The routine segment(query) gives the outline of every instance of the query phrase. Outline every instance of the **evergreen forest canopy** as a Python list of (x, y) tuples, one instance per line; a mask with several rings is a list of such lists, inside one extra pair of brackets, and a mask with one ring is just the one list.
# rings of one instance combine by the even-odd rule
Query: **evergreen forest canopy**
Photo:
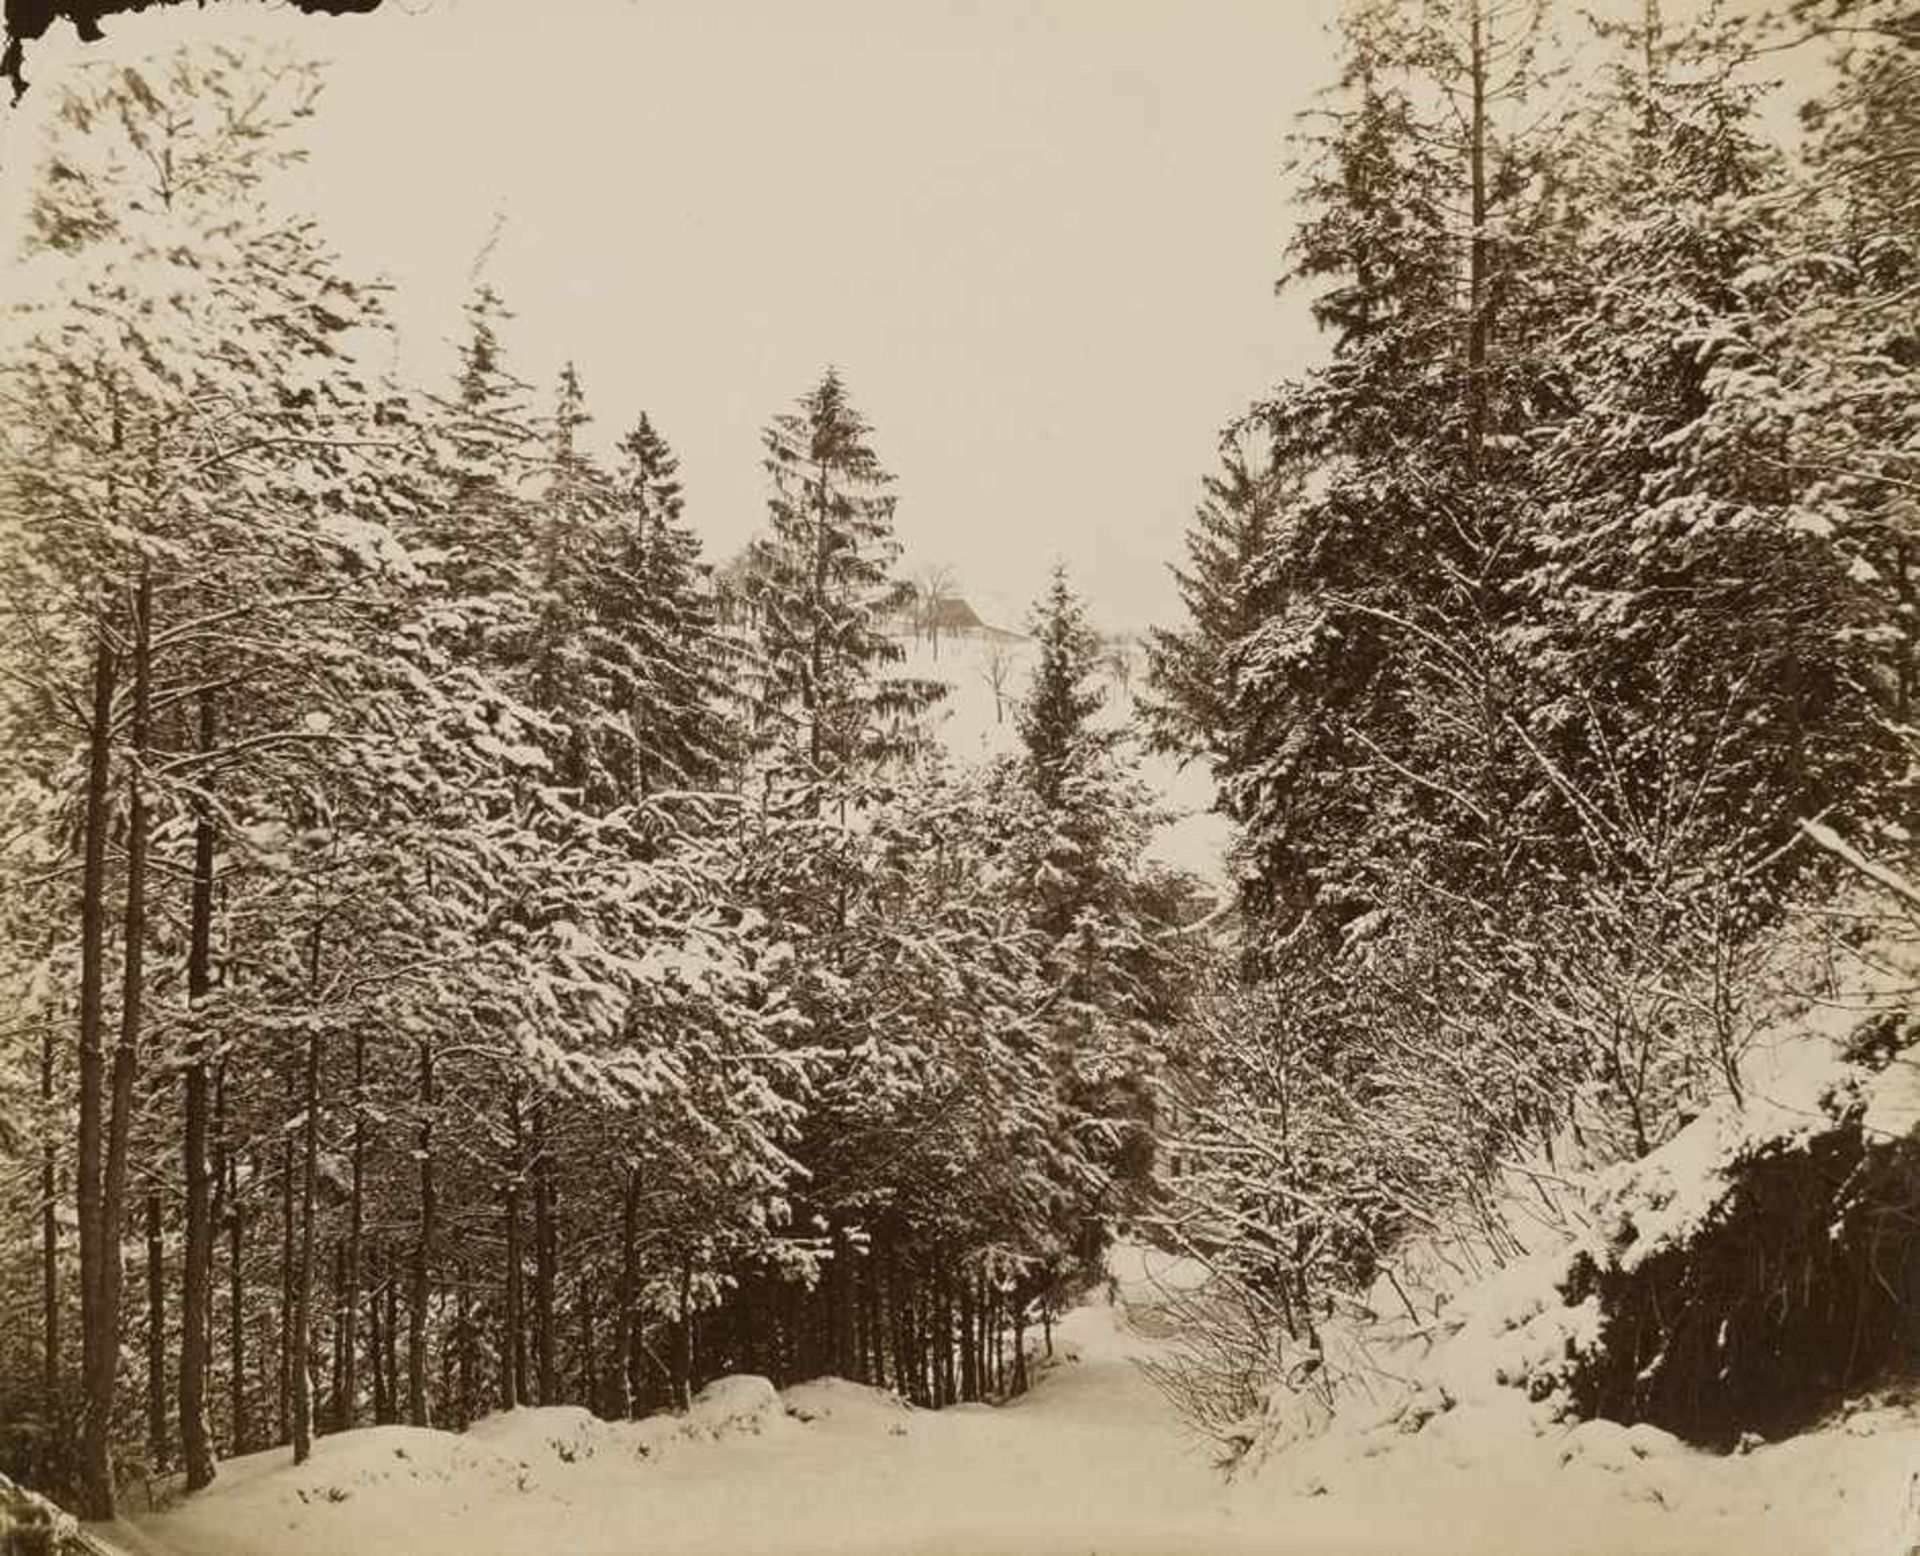
[[(1197, 1003), (1182, 1088), (1193, 1167), (1173, 1186), (1166, 1222), (1234, 1293), (1179, 1388), (1228, 1441), (1259, 1400), (1254, 1380), (1321, 1364), (1318, 1329), (1330, 1292), (1364, 1290), (1408, 1242), (1516, 1253), (1494, 1190), (1518, 1174), (1537, 1203), (1565, 1166), (1643, 1158), (1718, 1100), (1743, 1104), (1743, 1059), (1808, 963), (1872, 962), (1885, 913), (1839, 908), (1834, 856), (1903, 860), (1912, 854), (1920, 255), (1920, 36), (1900, 4), (1798, 3), (1773, 16), (1676, 19), (1651, 0), (1621, 24), (1584, 31), (1553, 9), (1515, 0), (1351, 7), (1336, 90), (1297, 139), (1301, 205), (1279, 284), (1309, 293), (1328, 357), (1248, 410), (1207, 482), (1179, 574), (1187, 615), (1151, 643), (1154, 740), (1209, 767), (1237, 832), (1238, 956)], [(1920, 1287), (1912, 1142), (1861, 1142), (1859, 1105), (1832, 1102), (1843, 1165), (1885, 1149), (1901, 1157), (1879, 1189), (1805, 1170), (1792, 1247), (1770, 1226), (1737, 1225), (1747, 1282), (1680, 1269), (1666, 1292), (1610, 1291), (1607, 1301), (1646, 1303), (1646, 1351), (1627, 1362), (1613, 1411), (1722, 1441), (1836, 1397), (1911, 1350)], [(1794, 47), (1824, 51), (1827, 71), (1791, 149), (1766, 131), (1767, 62)], [(1578, 1393), (1624, 1325), (1599, 1351), (1533, 1382)]]
[(617, 1416), (676, 1402), (723, 1372), (858, 1377), (935, 1404), (1024, 1386), (1024, 1332), (1100, 1255), (1109, 1221), (1144, 1191), (1149, 1080), (1185, 971), (1157, 937), (1187, 912), (1188, 885), (1140, 862), (1156, 813), (1120, 744), (1092, 725), (1097, 644), (1064, 577), (1039, 608), (1044, 696), (1023, 705), (1024, 754), (961, 770), (930, 748), (925, 718), (943, 688), (902, 672), (891, 479), (847, 385), (831, 370), (766, 428), (767, 530), (718, 587), (688, 517), (667, 435), (641, 412), (605, 462), (587, 452), (588, 397), (571, 367), (544, 393), (514, 377), (503, 300), (476, 288), (450, 381), (417, 389), (384, 379), (382, 290), (344, 272), (313, 225), (269, 197), (320, 84), (310, 66), (217, 51), (100, 75), (67, 93), (31, 216), (39, 298), (16, 311), (6, 365), (5, 973), (6, 1279), (0, 1382), (8, 1465), (104, 1516), (127, 1473), (178, 1466), (200, 1487), (221, 1457), (371, 1420), (457, 1425), (514, 1403), (580, 1403)]
[[(1036, 604), (1014, 755), (959, 765), (928, 734), (943, 687), (910, 674), (886, 625), (905, 600), (884, 439), (831, 368), (765, 426), (766, 526), (724, 574), (705, 558), (666, 431), (630, 407), (610, 458), (590, 452), (586, 387), (516, 378), (506, 302), (479, 284), (445, 383), (394, 382), (381, 287), (347, 273), (313, 222), (276, 204), (273, 179), (317, 120), (314, 67), (222, 49), (96, 73), (66, 89), (31, 211), (30, 300), (12, 310), (0, 373), (1, 735), (0, 834), (0, 1465), (105, 1517), (129, 1474), (176, 1467), (205, 1487), (222, 1457), (379, 1420), (457, 1426), (516, 1403), (577, 1403), (614, 1417), (677, 1404), (722, 1373), (854, 1377), (935, 1405), (1023, 1388), (1027, 1331), (1092, 1276), (1119, 1220), (1200, 1255), (1231, 1302), (1208, 1312), (1211, 1357), (1170, 1384), (1229, 1443), (1268, 1379), (1299, 1372), (1334, 1294), (1363, 1288), (1416, 1237), (1501, 1250), (1496, 1183), (1516, 1160), (1642, 1157), (1741, 1079), (1783, 933), (1843, 882), (1831, 849), (1898, 860), (1911, 850), (1920, 96), (1911, 19), (1883, 0), (1800, 0), (1785, 18), (1586, 24), (1521, 0), (1413, 0), (1352, 7), (1327, 108), (1303, 121), (1284, 285), (1310, 291), (1328, 353), (1229, 428), (1178, 569), (1186, 616), (1153, 635), (1144, 694), (1152, 743), (1209, 766), (1234, 833), (1232, 902), (1211, 915), (1197, 884), (1147, 862), (1159, 810), (1101, 696), (1101, 643), (1064, 572)], [(1768, 139), (1752, 62), (1790, 41), (1834, 55), (1797, 150)]]

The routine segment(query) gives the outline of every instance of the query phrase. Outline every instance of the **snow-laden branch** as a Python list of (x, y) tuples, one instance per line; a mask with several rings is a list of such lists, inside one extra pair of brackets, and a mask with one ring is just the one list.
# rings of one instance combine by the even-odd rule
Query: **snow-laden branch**
[(1818, 821), (1802, 819), (1798, 824), (1799, 828), (1814, 844), (1842, 861), (1859, 874), (1888, 890), (1912, 907), (1920, 908), (1920, 888), (1892, 869), (1867, 858), (1843, 839), (1830, 827)]

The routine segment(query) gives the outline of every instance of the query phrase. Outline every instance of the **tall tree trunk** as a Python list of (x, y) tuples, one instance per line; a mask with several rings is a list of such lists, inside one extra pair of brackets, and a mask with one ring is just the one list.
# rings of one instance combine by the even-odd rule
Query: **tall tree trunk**
[(282, 1131), (281, 1216), (279, 1336), (276, 1388), (278, 1443), (292, 1441), (292, 1375), (295, 1292), (295, 1151), (292, 1124), (299, 1092), (297, 1078), (290, 1065), (287, 1076), (287, 1119)]
[(682, 1264), (678, 1303), (678, 1329), (674, 1379), (679, 1406), (683, 1410), (689, 1409), (692, 1403), (694, 1348), (693, 1317), (691, 1297), (692, 1264), (690, 1259)]
[(503, 1212), (505, 1224), (505, 1283), (504, 1326), (501, 1345), (503, 1407), (511, 1409), (527, 1401), (519, 1205), (520, 1180), (523, 1167), (523, 1147), (518, 1096), (513, 1092), (509, 1097), (509, 1122), (513, 1153), (504, 1190)]
[(353, 1056), (355, 1109), (352, 1140), (349, 1218), (341, 1309), (341, 1378), (335, 1413), (337, 1430), (349, 1430), (357, 1423), (359, 1312), (362, 1297), (365, 1213), (364, 1183), (366, 1134), (365, 1089), (366, 1034), (364, 1027), (355, 1027)]
[(385, 1364), (386, 1346), (386, 1327), (383, 1322), (383, 1299), (387, 1269), (383, 1244), (376, 1243), (370, 1255), (369, 1332), (374, 1418), (377, 1425), (391, 1424), (396, 1418), (388, 1370)]
[(885, 1356), (885, 1324), (880, 1282), (880, 1256), (877, 1235), (863, 1260), (863, 1277), (862, 1285), (865, 1307), (865, 1324), (868, 1356), (866, 1382), (877, 1388), (887, 1388), (887, 1376)]
[(630, 1419), (634, 1413), (635, 1395), (632, 1380), (632, 1362), (635, 1351), (635, 1315), (638, 1275), (637, 1229), (640, 1183), (638, 1165), (630, 1162), (626, 1170), (622, 1207), (621, 1256), (610, 1379), (605, 1401), (606, 1412), (612, 1419)]
[[(245, 1217), (234, 1192), (229, 1202), (229, 1343), (231, 1436), (229, 1451), (236, 1455), (249, 1451), (251, 1434), (247, 1403), (245, 1356), (246, 1321), (243, 1254)], [(237, 1162), (228, 1169), (237, 1175)]]
[(973, 1280), (970, 1275), (963, 1272), (959, 1281), (959, 1328), (961, 1348), (960, 1361), (960, 1379), (961, 1399), (969, 1401), (978, 1400), (982, 1393), (979, 1374)]
[[(308, 1035), (303, 1093), (304, 1124), (300, 1196), (300, 1238), (292, 1340), (293, 1428), (294, 1463), (303, 1463), (311, 1456), (314, 1419), (310, 1357), (318, 1140), (318, 1092), (322, 1037), (317, 1024)], [(315, 925), (311, 966), (317, 976), (320, 952), (320, 929)]]
[(991, 1304), (991, 1350), (993, 1357), (989, 1363), (989, 1371), (993, 1377), (993, 1397), (998, 1398), (1006, 1392), (1006, 1316), (997, 1286)]
[(86, 1418), (82, 1444), (82, 1509), (90, 1517), (111, 1518), (116, 1507), (111, 1438), (120, 1348), (120, 1307), (123, 1273), (121, 1244), (125, 1220), (127, 1162), (142, 1016), (146, 905), (145, 898), (149, 819), (142, 765), (147, 755), (151, 688), (150, 622), (151, 572), (143, 565), (136, 588), (132, 643), (134, 682), (131, 722), (133, 761), (129, 771), (120, 1025), (111, 1074), (99, 1195), (98, 1263)]
[(106, 869), (105, 862), (116, 662), (105, 611), (95, 623), (96, 641), (89, 722), (87, 785), (85, 793), (80, 918), (77, 1202), (79, 1229), (83, 1406), (80, 1477), (81, 1511), (92, 1518), (113, 1516), (114, 1487), (109, 1452), (110, 1420), (95, 1418), (100, 1338), (100, 1274), (105, 1250), (101, 1215), (103, 1159), (103, 1002)]
[(42, 1147), (40, 1179), (41, 1197), (42, 1287), (42, 1411), (57, 1439), (64, 1437), (64, 1414), (60, 1384), (59, 1226), (56, 1200), (59, 1188), (54, 1099), (56, 1086), (56, 1038), (54, 1025), (50, 1020), (43, 1031), (40, 1085)]
[[(208, 1038), (197, 1030), (183, 1078), (183, 1162), (186, 1199), (179, 1398), (181, 1449), (188, 1490), (202, 1489), (214, 1479), (215, 1467), (207, 1419), (206, 1390), (210, 1353), (214, 1226), (208, 1160)], [(215, 826), (211, 813), (202, 801), (196, 804), (187, 973), (189, 1022), (199, 1022), (211, 984), (211, 938), (215, 861)], [(244, 1429), (241, 1317), (239, 1307), (241, 1233), (238, 1204), (233, 1206), (232, 1252), (235, 1296), (234, 1334), (235, 1452), (241, 1451)], [(214, 693), (203, 689), (198, 698), (198, 750), (205, 755), (213, 750), (216, 731)]]
[(533, 1110), (533, 1149), (535, 1264), (535, 1328), (539, 1404), (559, 1403), (555, 1358), (556, 1336), (555, 1292), (557, 1253), (549, 1141), (545, 1130), (545, 1107), (537, 1102)]
[(402, 1387), (399, 1362), (400, 1300), (402, 1264), (398, 1251), (389, 1246), (384, 1257), (385, 1277), (380, 1298), (383, 1311), (381, 1365), (385, 1373), (389, 1424), (398, 1422), (401, 1412), (401, 1397)]
[(466, 1264), (460, 1260), (455, 1267), (458, 1377), (458, 1427), (463, 1430), (474, 1420), (478, 1410), (476, 1338), (474, 1334)]
[(426, 1384), (429, 1283), (436, 1211), (433, 1148), (434, 1073), (432, 1047), (423, 1040), (419, 1050), (419, 1082), (421, 1113), (418, 1136), (420, 1225), (414, 1253), (409, 1318), (409, 1420), (411, 1425), (424, 1427), (430, 1424)]
[(155, 1472), (166, 1469), (168, 1454), (166, 1378), (167, 1368), (164, 1297), (165, 1279), (161, 1200), (158, 1188), (148, 1187), (145, 1198), (145, 1220), (147, 1271), (147, 1357), (148, 1455), (150, 1468)]
[(333, 1238), (332, 1311), (330, 1386), (328, 1421), (330, 1430), (336, 1432), (345, 1430), (345, 1360), (343, 1348), (347, 1327), (342, 1309), (346, 1290), (346, 1250), (344, 1238)]
[(580, 1383), (580, 1401), (589, 1411), (596, 1410), (597, 1379), (596, 1368), (597, 1363), (593, 1290), (590, 1275), (582, 1273), (576, 1289), (581, 1332)]

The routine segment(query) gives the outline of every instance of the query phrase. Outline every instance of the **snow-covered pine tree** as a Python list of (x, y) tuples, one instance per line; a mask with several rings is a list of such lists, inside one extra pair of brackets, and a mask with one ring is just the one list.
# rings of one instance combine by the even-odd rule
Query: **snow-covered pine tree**
[(1158, 1060), (1157, 1035), (1177, 1000), (1178, 966), (1146, 909), (1149, 875), (1144, 855), (1159, 813), (1137, 770), (1126, 729), (1102, 720), (1101, 645), (1063, 568), (1057, 566), (1031, 620), (1039, 652), (1028, 688), (1015, 713), (1023, 750), (991, 775), (1002, 796), (1010, 870), (1029, 920), (1046, 943), (1046, 965), (1057, 996), (1047, 1018), (1067, 1128), (1090, 1147), (1107, 1180), (1099, 1196), (1083, 1208), (1077, 1256), (1090, 1262), (1103, 1244), (1099, 1213), (1119, 1211), (1144, 1184), (1151, 1165), (1149, 1083)]
[(666, 788), (705, 788), (715, 783), (738, 762), (738, 694), (735, 681), (742, 654), (737, 641), (721, 629), (715, 595), (698, 537), (685, 520), (677, 457), (644, 412), (619, 443), (614, 478), (622, 528), (621, 577), (598, 604), (598, 628), (612, 640), (625, 668), (615, 692), (630, 723), (632, 751), (625, 761), (631, 787), (642, 795)]
[[(1214, 782), (1216, 806), (1240, 827), (1252, 820), (1236, 778), (1264, 760), (1273, 735), (1264, 718), (1270, 707), (1261, 681), (1244, 662), (1245, 649), (1265, 622), (1282, 614), (1287, 602), (1271, 568), (1282, 549), (1277, 532), (1287, 520), (1288, 502), (1298, 495), (1275, 467), (1263, 440), (1242, 435), (1226, 442), (1219, 470), (1204, 478), (1203, 495), (1185, 539), (1186, 563), (1174, 571), (1186, 619), (1179, 627), (1153, 627), (1147, 640), (1147, 691), (1140, 701), (1152, 748), (1186, 762), (1205, 761)], [(1257, 874), (1240, 883), (1254, 912), (1262, 912)]]
[(907, 598), (908, 586), (893, 573), (900, 551), (893, 534), (892, 479), (871, 445), (871, 428), (852, 403), (837, 371), (831, 368), (793, 411), (777, 416), (763, 435), (772, 487), (767, 534), (753, 546), (747, 588), (764, 657), (754, 709), (754, 738), (762, 748), (782, 750), (813, 781), (909, 755), (923, 744), (922, 718), (943, 693), (941, 684), (890, 671), (905, 655), (882, 628)]
[(1597, 107), (1611, 131), (1611, 155), (1592, 159), (1584, 305), (1561, 335), (1570, 406), (1542, 460), (1552, 518), (1536, 538), (1540, 569), (1529, 582), (1538, 662), (1549, 687), (1529, 735), (1556, 778), (1553, 829), (1609, 856), (1612, 866), (1654, 879), (1676, 870), (1745, 879), (1792, 836), (1795, 818), (1883, 789), (1893, 751), (1877, 728), (1868, 593), (1834, 536), (1833, 511), (1860, 512), (1818, 474), (1824, 415), (1805, 413), (1833, 384), (1779, 327), (1822, 284), (1807, 271), (1787, 164), (1760, 136), (1755, 95), (1718, 69), (1730, 41), (1711, 34), (1662, 34), (1655, 47), (1637, 47)]

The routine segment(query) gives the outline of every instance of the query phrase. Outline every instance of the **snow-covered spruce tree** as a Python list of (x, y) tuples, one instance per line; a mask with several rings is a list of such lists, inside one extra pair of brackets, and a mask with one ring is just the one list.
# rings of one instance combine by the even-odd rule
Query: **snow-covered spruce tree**
[[(1738, 834), (1749, 857), (1718, 860), (1719, 869), (1746, 875), (1791, 837), (1795, 818), (1878, 789), (1889, 767), (1886, 743), (1875, 731), (1875, 658), (1862, 588), (1833, 544), (1832, 504), (1798, 444), (1819, 439), (1794, 403), (1807, 390), (1807, 363), (1782, 362), (1767, 316), (1781, 290), (1804, 291), (1794, 193), (1782, 158), (1758, 138), (1752, 94), (1724, 81), (1712, 38), (1655, 51), (1651, 68), (1625, 71), (1599, 108), (1618, 129), (1613, 158), (1595, 158), (1591, 224), (1582, 249), (1592, 277), (1581, 319), (1567, 329), (1563, 351), (1580, 411), (1561, 423), (1545, 465), (1555, 488), (1536, 589), (1551, 702), (1530, 729), (1566, 786), (1607, 796), (1615, 828), (1649, 835), (1607, 839), (1609, 849), (1626, 857), (1668, 845), (1663, 830), (1692, 827), (1703, 855)], [(1648, 812), (1637, 796), (1688, 794), (1683, 812)], [(1597, 823), (1577, 812), (1557, 825), (1569, 833)], [(1652, 858), (1619, 857), (1619, 868), (1653, 869)], [(1666, 766), (1683, 764), (1695, 781), (1675, 782)]]
[[(1343, 1033), (1380, 1090), (1380, 1150), (1400, 1151), (1425, 1132), (1390, 1126), (1397, 1086), (1412, 1119), (1446, 1118), (1431, 1095), (1437, 1074), (1461, 1086), (1442, 1163), (1464, 1193), (1499, 1140), (1534, 1120), (1530, 1103), (1465, 1080), (1491, 1064), (1517, 1074), (1530, 1062), (1496, 992), (1516, 971), (1496, 954), (1525, 915), (1555, 844), (1539, 823), (1548, 780), (1528, 763), (1522, 731), (1534, 700), (1520, 594), (1535, 503), (1527, 441), (1561, 401), (1550, 345), (1562, 305), (1570, 226), (1545, 139), (1520, 134), (1538, 79), (1539, 20), (1528, 7), (1360, 7), (1344, 18), (1341, 91), (1303, 144), (1301, 175), (1308, 213), (1289, 246), (1286, 283), (1313, 288), (1315, 314), (1331, 337), (1328, 364), (1260, 405), (1251, 419), (1270, 444), (1272, 512), (1236, 585), (1238, 622), (1202, 593), (1188, 642), (1220, 667), (1233, 699), (1190, 704), (1189, 749), (1220, 750), (1221, 807), (1238, 822), (1246, 973), (1326, 983), (1312, 1009), (1371, 1008), (1376, 1020)], [(1160, 656), (1161, 740), (1180, 712), (1179, 660)], [(1424, 1001), (1439, 988), (1468, 1002), (1436, 1026)]]
[[(832, 378), (774, 433), (774, 532), (749, 554), (742, 601), (758, 629), (767, 687), (760, 705), (763, 797), (740, 839), (740, 891), (783, 935), (782, 981), (803, 1021), (790, 1051), (812, 1076), (781, 1243), (740, 1260), (735, 1291), (709, 1325), (718, 1359), (785, 1379), (828, 1369), (895, 1386), (923, 1403), (942, 1404), (1025, 1386), (1022, 1337), (1037, 1301), (1098, 1241), (1091, 1231), (1111, 1194), (1120, 1119), (1088, 1095), (1117, 1082), (1088, 1031), (1115, 1050), (1145, 1022), (1133, 922), (1039, 901), (1072, 824), (1046, 808), (1017, 765), (963, 780), (911, 759), (930, 688), (888, 676), (899, 650), (882, 635), (900, 595), (887, 576), (893, 547), (865, 432)], [(1098, 808), (1110, 776), (1064, 748), (1049, 770), (1048, 794), (1080, 818)], [(1108, 839), (1131, 868), (1144, 831)], [(1090, 876), (1077, 892), (1089, 904), (1117, 894)], [(1076, 677), (1091, 668), (1096, 642), (1079, 634)], [(1062, 932), (1051, 936), (1035, 921), (1051, 908)]]
[(644, 413), (618, 445), (614, 479), (624, 532), (619, 571), (598, 608), (599, 631), (624, 646), (626, 664), (615, 685), (631, 727), (630, 782), (641, 794), (669, 788), (707, 788), (732, 769), (738, 759), (738, 700), (732, 678), (741, 661), (738, 647), (720, 628), (716, 600), (698, 537), (686, 523), (676, 455)]
[(893, 574), (899, 551), (892, 529), (892, 481), (870, 444), (871, 429), (851, 402), (837, 371), (830, 369), (793, 411), (776, 417), (764, 435), (770, 481), (768, 533), (752, 547), (746, 586), (765, 660), (753, 709), (755, 741), (764, 749), (782, 750), (800, 771), (818, 779), (911, 753), (921, 744), (920, 720), (941, 694), (940, 684), (889, 672), (905, 652), (885, 635), (881, 623), (908, 599), (908, 586)]
[[(1267, 722), (1269, 703), (1262, 680), (1244, 661), (1244, 649), (1264, 622), (1282, 613), (1286, 602), (1273, 570), (1285, 483), (1261, 440), (1241, 436), (1227, 440), (1219, 471), (1204, 478), (1204, 495), (1185, 540), (1187, 563), (1174, 571), (1187, 620), (1178, 627), (1154, 627), (1148, 637), (1143, 711), (1152, 747), (1186, 762), (1204, 761), (1213, 780), (1216, 806), (1242, 827), (1251, 819), (1237, 777), (1263, 760), (1274, 735)], [(1261, 876), (1249, 871), (1238, 883), (1252, 913), (1261, 916), (1271, 907), (1260, 900)]]
[(431, 402), (432, 459), (423, 491), (404, 519), (410, 549), (432, 568), (447, 596), (439, 609), (457, 615), (469, 656), (478, 664), (499, 666), (522, 661), (532, 626), (526, 616), (533, 597), (529, 540), (534, 525), (527, 506), (542, 452), (539, 430), (530, 408), (531, 389), (504, 366), (501, 329), (511, 316), (491, 284), (481, 283), (465, 306), (465, 337), (460, 343), (456, 383), (451, 394)]
[(1528, 475), (1522, 441), (1556, 393), (1542, 344), (1551, 321), (1564, 206), (1536, 140), (1516, 134), (1536, 75), (1529, 62), (1541, 34), (1525, 8), (1479, 3), (1464, 7), (1360, 7), (1344, 20), (1345, 70), (1335, 106), (1302, 145), (1303, 198), (1310, 211), (1289, 248), (1286, 283), (1313, 287), (1315, 315), (1332, 336), (1329, 364), (1256, 410), (1288, 487), (1255, 581), (1263, 606), (1235, 650), (1243, 760), (1225, 773), (1224, 806), (1243, 821), (1243, 849), (1282, 934), (1309, 913), (1335, 928), (1375, 911), (1413, 851), (1451, 852), (1443, 872), (1450, 887), (1498, 893), (1515, 863), (1512, 831), (1526, 822), (1529, 785), (1503, 717), (1521, 697), (1521, 657), (1503, 636), (1513, 615)]
[(1091, 1267), (1105, 1244), (1104, 1216), (1136, 1207), (1151, 1174), (1151, 1083), (1158, 1061), (1158, 1034), (1178, 1004), (1181, 972), (1146, 904), (1153, 884), (1143, 858), (1157, 814), (1128, 748), (1128, 731), (1101, 721), (1100, 643), (1061, 567), (1033, 611), (1038, 659), (1016, 716), (1023, 750), (993, 772), (1007, 818), (1005, 847), (1027, 918), (1046, 941), (1048, 973), (1056, 993), (1047, 1018), (1069, 1129), (1082, 1139), (1109, 1178), (1099, 1198), (1079, 1209), (1080, 1223), (1062, 1253)]

